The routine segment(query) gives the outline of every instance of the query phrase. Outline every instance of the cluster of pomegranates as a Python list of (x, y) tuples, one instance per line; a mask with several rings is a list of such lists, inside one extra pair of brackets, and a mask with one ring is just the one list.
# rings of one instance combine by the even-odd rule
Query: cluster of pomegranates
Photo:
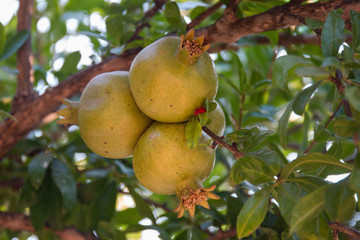
[(210, 120), (206, 126), (218, 135), (222, 135), (225, 127), (225, 118), (223, 110), (214, 99), (217, 92), (218, 80), (213, 61), (206, 51), (209, 46), (203, 45), (204, 37), (195, 38), (193, 29), (184, 36), (178, 37), (165, 37), (154, 42), (140, 51), (133, 61), (129, 72), (119, 71), (104, 73), (93, 78), (84, 89), (79, 102), (64, 100), (67, 107), (58, 111), (62, 118), (58, 122), (64, 124), (77, 124), (85, 144), (96, 154), (109, 158), (124, 158), (132, 156), (134, 172), (139, 182), (150, 191), (160, 194), (176, 194), (180, 202), (176, 210), (180, 218), (187, 209), (192, 217), (197, 204), (209, 209), (207, 198), (219, 199), (219, 197), (211, 192), (216, 187), (204, 188), (201, 183), (211, 174), (215, 160), (215, 149), (209, 146), (210, 138), (203, 132), (198, 145), (192, 149), (188, 147), (185, 132), (187, 122), (190, 118), (194, 118), (195, 109), (204, 106), (206, 101), (212, 101), (216, 103), (216, 108), (208, 114)]

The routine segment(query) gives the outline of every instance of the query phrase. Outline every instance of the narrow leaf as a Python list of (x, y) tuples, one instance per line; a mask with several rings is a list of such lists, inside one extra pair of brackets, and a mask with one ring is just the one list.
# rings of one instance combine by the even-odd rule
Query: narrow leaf
[(287, 89), (287, 76), (288, 70), (297, 65), (304, 64), (311, 64), (310, 60), (299, 56), (291, 55), (285, 55), (287, 56), (282, 56), (276, 59), (273, 65), (273, 68), (272, 73), (273, 71), (272, 78), (273, 84), (279, 86), (280, 88)]
[(269, 201), (271, 190), (270, 186), (257, 192), (248, 199), (241, 210), (239, 215), (237, 219), (237, 225), (236, 227), (238, 240), (249, 235), (253, 232), (260, 226), (264, 219), (268, 208)]
[(327, 186), (325, 186), (308, 194), (300, 199), (293, 208), (292, 210), (290, 224), (290, 233), (292, 233), (302, 229), (302, 227), (318, 217), (323, 210), (324, 206), (325, 199), (324, 197)]
[(309, 87), (304, 89), (296, 96), (296, 97), (293, 104), (293, 110), (296, 114), (301, 115), (304, 113), (305, 109), (306, 106), (312, 95), (317, 89), (322, 82), (323, 81), (318, 81), (314, 83)]
[(352, 44), (352, 48), (354, 52), (359, 52), (360, 50), (360, 13), (353, 10), (350, 11), (352, 26), (353, 37)]
[(348, 99), (350, 104), (358, 111), (360, 111), (360, 97), (359, 99), (360, 93), (360, 88), (355, 86), (348, 86), (350, 87), (346, 87), (345, 91), (345, 95)]
[(17, 121), (17, 119), (15, 117), (8, 113), (2, 110), (0, 110), (0, 117), (9, 118), (15, 121), (16, 123)]
[(307, 26), (308, 26), (312, 29), (321, 29), (323, 27), (324, 23), (323, 21), (317, 19), (309, 18), (305, 18), (305, 22)]
[(239, 82), (239, 89), (241, 93), (244, 93), (245, 86), (247, 82), (247, 77), (243, 64), (241, 62), (239, 57), (236, 53), (232, 52), (232, 56), (235, 60), (237, 67)]
[(164, 13), (165, 17), (169, 24), (178, 34), (178, 35), (185, 34), (186, 30), (186, 26), (185, 22), (181, 16), (179, 8), (176, 2), (170, 1), (168, 1), (165, 6)]
[(353, 170), (349, 177), (349, 185), (352, 190), (358, 193), (360, 193), (360, 156), (358, 153), (355, 158), (355, 161), (353, 165)]
[(5, 29), (2, 23), (0, 21), (0, 53), (2, 53), (4, 45), (6, 40)]
[(56, 159), (54, 159), (52, 163), (51, 168), (52, 178), (55, 184), (61, 192), (63, 200), (63, 206), (66, 212), (67, 211), (71, 211), (75, 205), (76, 203), (76, 182), (70, 169), (64, 164), (60, 161)]
[(333, 9), (328, 15), (324, 24), (321, 34), (321, 46), (324, 58), (325, 57), (334, 56), (335, 58), (338, 54), (338, 52), (340, 45), (344, 42), (345, 38), (345, 31), (344, 33), (345, 24), (343, 20), (339, 14), (335, 11)]
[(196, 147), (197, 146), (202, 135), (202, 128), (200, 123), (198, 119), (196, 118), (191, 118), (187, 123), (186, 125), (185, 134), (187, 140), (187, 144), (188, 148), (192, 149)]
[(115, 212), (115, 207), (117, 195), (117, 187), (115, 181), (113, 181), (105, 187), (100, 193), (94, 204), (94, 206), (92, 209), (92, 213), (93, 223), (95, 224), (100, 221), (110, 221), (113, 216)]
[(46, 171), (51, 162), (54, 156), (50, 153), (46, 153), (42, 152), (34, 157), (31, 161), (28, 167), (28, 173), (30, 181), (32, 185), (35, 189), (38, 189), (42, 183), (45, 176)]
[(279, 121), (278, 128), (278, 133), (280, 140), (280, 144), (284, 147), (282, 148), (286, 148), (286, 144), (287, 132), (288, 122), (292, 111), (295, 98), (293, 98), (288, 105), (285, 110)]
[(326, 190), (325, 195), (325, 209), (331, 221), (345, 222), (349, 220), (353, 214), (355, 209), (356, 204), (354, 196), (354, 192), (349, 188), (347, 179), (336, 183), (330, 184)]
[(293, 172), (300, 169), (308, 168), (312, 168), (320, 166), (333, 166), (351, 171), (352, 170), (352, 166), (348, 164), (340, 162), (340, 160), (330, 155), (325, 154), (321, 153), (312, 153), (305, 156), (298, 158), (295, 160), (289, 163), (283, 168), (281, 176), (281, 179), (288, 178), (289, 175)]
[(334, 131), (336, 135), (347, 138), (348, 137), (352, 137), (356, 132), (360, 131), (360, 123), (352, 119), (342, 118), (338, 119), (336, 119), (334, 123)]
[(23, 31), (18, 32), (13, 36), (8, 39), (7, 40), (3, 48), (3, 52), (0, 55), (0, 61), (7, 59), (9, 57), (17, 51), (25, 42), (29, 36), (29, 32), (27, 30), (23, 30)]

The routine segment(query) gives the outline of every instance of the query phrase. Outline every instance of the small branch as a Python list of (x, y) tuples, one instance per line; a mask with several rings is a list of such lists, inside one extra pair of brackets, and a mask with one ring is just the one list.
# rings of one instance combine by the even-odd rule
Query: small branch
[[(30, 217), (23, 214), (18, 213), (6, 212), (0, 212), (0, 229), (2, 228), (7, 229), (13, 231), (19, 231), (36, 232), (31, 222)], [(99, 239), (92, 234), (85, 234), (72, 227), (68, 227), (62, 230), (54, 230), (45, 225), (45, 229), (52, 231), (57, 235), (63, 240), (95, 240)]]
[(214, 235), (211, 237), (207, 239), (209, 240), (220, 240), (227, 239), (233, 237), (237, 236), (236, 235), (236, 229), (234, 228), (231, 229), (227, 231), (224, 231), (220, 230)]
[(230, 145), (223, 140), (223, 138), (218, 136), (214, 133), (208, 128), (205, 126), (202, 127), (202, 128), (204, 132), (214, 140), (217, 144), (222, 146), (226, 148), (234, 154), (237, 159), (238, 159), (244, 156), (244, 153), (240, 152), (237, 148), (236, 144), (232, 145)]
[(163, 6), (167, 1), (167, 0), (154, 0), (155, 6), (146, 12), (142, 18), (137, 24), (135, 31), (133, 35), (128, 41), (128, 43), (138, 38), (138, 35), (145, 27), (150, 26), (148, 22)]
[(18, 50), (17, 55), (17, 68), (19, 71), (17, 82), (17, 87), (15, 97), (12, 103), (12, 113), (25, 101), (35, 96), (34, 90), (33, 89), (34, 75), (32, 67), (33, 63), (33, 58), (31, 50), (31, 27), (33, 7), (33, 0), (20, 0), (19, 6), (19, 10), (17, 15), (18, 19), (17, 31), (27, 30), (30, 35), (22, 47)]
[[(343, 106), (344, 101), (341, 101), (335, 110), (329, 117), (325, 123), (324, 126), (324, 128), (327, 128), (336, 115), (339, 110), (340, 110), (341, 106)], [(306, 154), (312, 149), (315, 144), (317, 139), (315, 137), (311, 142), (309, 146), (305, 149), (304, 154)]]
[(193, 28), (200, 23), (209, 16), (219, 9), (223, 5), (222, 1), (220, 1), (215, 4), (200, 14), (192, 21), (187, 25), (187, 30), (188, 30)]
[(360, 232), (356, 230), (346, 226), (338, 222), (330, 222), (332, 221), (328, 222), (329, 227), (334, 231), (340, 232), (343, 233), (348, 236), (354, 239), (360, 239)]

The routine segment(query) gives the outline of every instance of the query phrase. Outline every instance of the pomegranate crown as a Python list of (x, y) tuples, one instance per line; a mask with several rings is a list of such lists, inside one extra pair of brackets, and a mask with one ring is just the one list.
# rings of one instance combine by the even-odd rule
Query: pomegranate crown
[(191, 217), (194, 217), (196, 206), (197, 205), (199, 205), (207, 209), (209, 209), (210, 208), (208, 202), (207, 203), (207, 198), (214, 199), (220, 199), (220, 197), (213, 193), (210, 192), (216, 189), (216, 185), (214, 185), (208, 188), (204, 188), (200, 186), (194, 190), (192, 189), (188, 190), (185, 194), (181, 195), (180, 200), (178, 207), (173, 211), (178, 213), (177, 217), (179, 218), (182, 217), (185, 211), (188, 210)]
[(210, 48), (210, 44), (204, 45), (204, 35), (201, 36), (197, 38), (195, 38), (195, 33), (194, 29), (191, 29), (185, 36), (181, 34), (181, 40), (180, 49), (179, 54), (180, 52), (180, 58), (189, 63), (192, 64), (196, 63), (197, 59), (205, 52)]

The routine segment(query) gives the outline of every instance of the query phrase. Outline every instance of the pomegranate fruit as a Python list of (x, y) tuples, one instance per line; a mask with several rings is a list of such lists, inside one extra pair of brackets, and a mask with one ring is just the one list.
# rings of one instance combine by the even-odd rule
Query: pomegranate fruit
[(149, 45), (139, 52), (132, 63), (130, 70), (130, 87), (136, 103), (143, 112), (151, 118), (157, 121), (170, 123), (187, 121), (192, 115), (195, 108), (204, 105), (206, 99), (212, 100), (215, 96), (217, 92), (218, 80), (213, 61), (209, 55), (205, 52), (209, 46), (203, 46), (204, 37), (194, 39), (194, 31), (192, 30), (184, 37), (165, 37), (156, 41)]
[(217, 135), (221, 137), (224, 133), (226, 122), (225, 115), (223, 110), (218, 102), (214, 100), (213, 102), (216, 104), (216, 108), (208, 113), (208, 116), (211, 122), (206, 125), (207, 129), (208, 128)]
[(87, 146), (98, 155), (109, 158), (123, 158), (131, 156), (136, 143), (141, 135), (152, 122), (137, 106), (132, 96), (129, 85), (129, 72), (119, 71), (100, 74), (93, 78), (87, 85), (83, 91), (79, 102), (66, 101), (65, 103), (68, 107), (60, 110), (59, 112), (64, 118), (57, 122), (67, 124), (78, 124), (82, 138)]
[[(133, 168), (138, 181), (149, 190), (155, 193), (169, 195), (175, 193), (180, 201), (179, 207), (175, 210), (179, 211), (178, 217), (182, 216), (187, 209), (192, 217), (194, 214), (196, 205), (200, 205), (204, 207), (209, 208), (207, 201), (207, 197), (217, 199), (219, 197), (210, 192), (214, 187), (207, 189), (202, 187), (202, 183), (210, 174), (213, 168), (215, 160), (215, 150), (203, 144), (198, 146), (193, 149), (188, 149), (185, 137), (185, 123), (172, 123), (174, 124), (154, 122), (142, 135), (136, 145), (133, 156)], [(205, 134), (203, 134), (201, 142), (206, 142), (210, 138)]]

